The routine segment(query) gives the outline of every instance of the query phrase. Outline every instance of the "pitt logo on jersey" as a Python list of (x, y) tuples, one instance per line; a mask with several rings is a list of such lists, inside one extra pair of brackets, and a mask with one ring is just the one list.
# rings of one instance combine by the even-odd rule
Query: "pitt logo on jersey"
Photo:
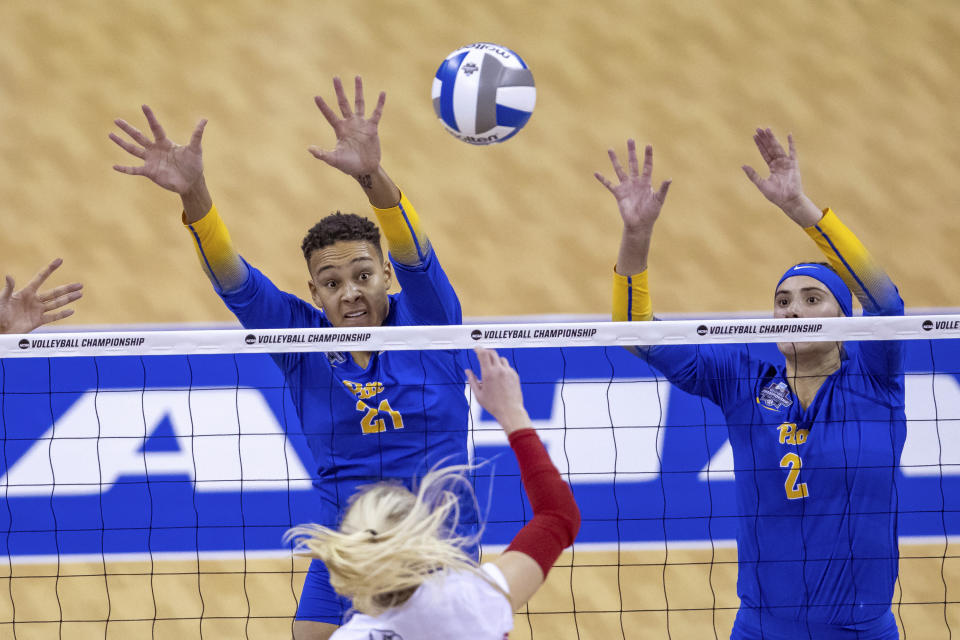
[(805, 443), (809, 434), (809, 430), (797, 428), (796, 423), (783, 423), (778, 427), (779, 433), (779, 444), (791, 444), (800, 445)]

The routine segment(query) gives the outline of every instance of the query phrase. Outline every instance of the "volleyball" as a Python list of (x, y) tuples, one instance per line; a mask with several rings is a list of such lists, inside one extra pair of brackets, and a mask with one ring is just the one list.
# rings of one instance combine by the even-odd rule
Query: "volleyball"
[(432, 88), (432, 101), (437, 116), (448, 132), (458, 139), (471, 144), (484, 145), (502, 142), (516, 135), (528, 121), (535, 105), (536, 91), (532, 74), (523, 59), (511, 49), (492, 43), (478, 42), (459, 48), (447, 56), (436, 72)]

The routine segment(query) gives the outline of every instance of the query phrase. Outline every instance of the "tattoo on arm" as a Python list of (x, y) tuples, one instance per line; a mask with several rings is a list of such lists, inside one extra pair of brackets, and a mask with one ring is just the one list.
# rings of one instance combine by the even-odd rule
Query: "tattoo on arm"
[(372, 181), (372, 177), (369, 173), (364, 175), (359, 175), (355, 177), (361, 186), (366, 189), (372, 189), (373, 186)]

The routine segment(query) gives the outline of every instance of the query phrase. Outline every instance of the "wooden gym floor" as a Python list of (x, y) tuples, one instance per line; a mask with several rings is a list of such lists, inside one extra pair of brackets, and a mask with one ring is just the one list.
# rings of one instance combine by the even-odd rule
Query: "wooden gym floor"
[[(796, 136), (806, 189), (818, 204), (833, 206), (888, 268), (910, 307), (959, 307), (960, 183), (960, 5), (950, 0), (911, 3), (860, 0), (655, 2), (651, 0), (467, 2), (190, 1), (76, 0), (54, 3), (6, 0), (0, 8), (0, 229), (4, 269), (23, 282), (50, 257), (66, 258), (57, 282), (81, 280), (88, 286), (72, 324), (221, 322), (232, 320), (201, 274), (178, 218), (178, 199), (142, 179), (119, 175), (110, 166), (131, 160), (106, 138), (116, 116), (141, 124), (140, 103), (152, 104), (174, 141), (185, 141), (198, 117), (210, 118), (204, 142), (208, 184), (241, 252), (289, 291), (306, 296), (306, 276), (297, 247), (305, 228), (333, 209), (367, 211), (355, 184), (306, 154), (308, 144), (331, 145), (331, 134), (311, 101), (314, 94), (331, 95), (330, 76), (363, 74), (371, 97), (381, 88), (389, 94), (382, 127), (385, 166), (416, 204), (469, 316), (609, 313), (609, 273), (617, 251), (619, 220), (613, 200), (591, 176), (595, 169), (610, 174), (605, 150), (631, 136), (656, 148), (654, 178), (674, 180), (650, 257), (655, 308), (662, 312), (708, 313), (769, 309), (773, 280), (792, 262), (817, 255), (811, 243), (756, 192), (739, 167), (761, 162), (749, 136), (758, 124)], [(285, 637), (301, 577), (287, 561), (248, 560), (246, 568), (234, 561), (137, 563), (12, 565), (0, 588), (0, 623), (17, 619), (16, 638), (157, 637)], [(629, 552), (617, 559), (606, 552), (577, 552), (575, 570), (557, 569), (512, 637), (663, 638), (669, 633), (672, 638), (727, 636), (736, 604), (734, 551), (723, 549), (709, 572), (710, 551), (671, 551), (666, 570), (662, 552)], [(481, 39), (516, 48), (534, 70), (539, 102), (527, 129), (503, 146), (475, 149), (452, 139), (435, 120), (429, 98), (431, 76), (448, 51)], [(957, 565), (942, 546), (904, 547), (898, 611), (907, 638), (947, 638), (946, 618), (959, 631), (956, 606)]]
[[(196, 639), (288, 637), (306, 563), (287, 559), (162, 561), (147, 562), (67, 563), (56, 565), (18, 564), (11, 568), (0, 567), (10, 597), (0, 597), (0, 621), (17, 623), (0, 625), (1, 636), (24, 640), (160, 638)], [(513, 640), (555, 638), (588, 640), (684, 638), (728, 638), (737, 606), (735, 548), (669, 550), (669, 555), (662, 551), (627, 551), (617, 552), (577, 551), (563, 556), (527, 609), (516, 614)], [(901, 576), (892, 603), (904, 639), (931, 640), (951, 637), (960, 627), (960, 611), (955, 587), (960, 581), (960, 563), (955, 544), (902, 545)]]

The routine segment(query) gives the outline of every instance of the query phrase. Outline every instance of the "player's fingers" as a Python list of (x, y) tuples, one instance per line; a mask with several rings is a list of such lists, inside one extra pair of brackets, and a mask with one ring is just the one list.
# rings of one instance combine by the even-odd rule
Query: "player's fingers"
[(631, 176), (635, 177), (639, 176), (639, 171), (638, 160), (636, 152), (636, 145), (635, 140), (629, 138), (627, 142), (628, 156), (628, 166)]
[(753, 138), (764, 162), (768, 164), (772, 161), (773, 158), (768, 147), (766, 139), (763, 130), (758, 128)]
[(10, 298), (14, 290), (15, 284), (14, 278), (9, 275), (5, 275), (5, 284), (3, 289), (0, 293), (0, 300), (5, 301)]
[(483, 348), (476, 348), (474, 351), (478, 362), (480, 366), (481, 370), (481, 377), (483, 377), (485, 371), (488, 367), (489, 361), (489, 349)]
[(74, 309), (64, 309), (60, 311), (43, 314), (40, 324), (42, 325), (47, 324), (61, 320), (74, 314)]
[(778, 158), (788, 155), (786, 151), (773, 133), (771, 129), (767, 128), (764, 133), (766, 137), (768, 148), (773, 157)]
[(65, 306), (81, 298), (82, 296), (82, 291), (76, 291), (60, 296), (44, 303), (44, 311), (52, 311)]
[(619, 180), (622, 182), (626, 181), (627, 177), (624, 171), (614, 150), (609, 148), (608, 155), (611, 161), (612, 165)]
[(51, 290), (40, 293), (37, 297), (41, 302), (45, 302), (61, 295), (74, 291), (82, 289), (82, 283), (70, 283), (72, 284), (62, 285)]
[(339, 107), (340, 107), (341, 113), (344, 118), (348, 118), (352, 115), (349, 103), (343, 88), (341, 80), (339, 77), (334, 77), (333, 83)]
[(660, 189), (657, 194), (657, 197), (661, 204), (665, 201), (669, 188), (672, 183), (672, 180), (666, 180), (661, 183)]
[(62, 258), (56, 258), (38, 272), (24, 289), (35, 293), (39, 287), (62, 263)]
[(145, 150), (141, 147), (133, 144), (121, 138), (114, 133), (111, 132), (108, 137), (125, 151), (138, 158), (143, 159), (145, 155)]
[(594, 172), (594, 177), (602, 184), (612, 193), (614, 193), (614, 187), (611, 182), (598, 172)]
[(119, 128), (129, 135), (133, 140), (142, 146), (146, 147), (152, 144), (143, 133), (122, 119), (116, 119), (114, 122), (118, 128)]
[(64, 306), (75, 300), (79, 299), (83, 295), (82, 290), (83, 285), (80, 283), (73, 283), (68, 285), (64, 285), (43, 293), (38, 296), (38, 300), (43, 302), (47, 311)]
[(142, 107), (143, 112), (146, 117), (152, 133), (153, 133), (155, 140), (159, 141), (166, 138), (165, 130), (159, 122), (151, 108), (145, 104)]
[(201, 118), (196, 126), (192, 134), (189, 146), (196, 151), (201, 151), (201, 143), (203, 134), (208, 121), (206, 118)]
[(481, 385), (479, 380), (471, 369), (465, 369), (465, 372), (467, 379), (469, 385), (475, 395), (478, 395), (480, 392)]
[(495, 350), (491, 349), (484, 349), (483, 351), (477, 354), (478, 359), (481, 365), (481, 374), (485, 379), (489, 373), (493, 375), (498, 356)]
[(312, 146), (307, 149), (314, 157), (332, 166), (336, 166), (334, 157), (336, 152), (325, 150), (315, 146)]
[(644, 181), (649, 182), (652, 176), (653, 154), (652, 145), (646, 145), (644, 153), (644, 160), (642, 177)]
[(474, 352), (479, 362), (483, 362), (485, 360), (489, 361), (489, 357), (493, 350), (489, 348), (481, 347), (474, 348)]
[(742, 168), (745, 173), (750, 180), (758, 187), (760, 187), (763, 181), (756, 171), (751, 167), (747, 165), (743, 165)]
[(371, 116), (370, 121), (374, 124), (378, 124), (381, 119), (386, 97), (386, 92), (380, 92), (377, 104)]
[(355, 78), (355, 91), (354, 110), (354, 114), (358, 116), (363, 117), (365, 110), (365, 104), (363, 92), (363, 85), (361, 76), (357, 75)]
[(794, 141), (792, 134), (788, 133), (789, 156), (792, 160), (796, 160), (797, 156)]
[(113, 165), (113, 169), (119, 172), (129, 175), (138, 175), (142, 176), (146, 175), (145, 168), (141, 166), (127, 166)]
[(321, 96), (314, 96), (315, 103), (325, 118), (331, 126), (335, 126), (339, 119), (333, 111)]

